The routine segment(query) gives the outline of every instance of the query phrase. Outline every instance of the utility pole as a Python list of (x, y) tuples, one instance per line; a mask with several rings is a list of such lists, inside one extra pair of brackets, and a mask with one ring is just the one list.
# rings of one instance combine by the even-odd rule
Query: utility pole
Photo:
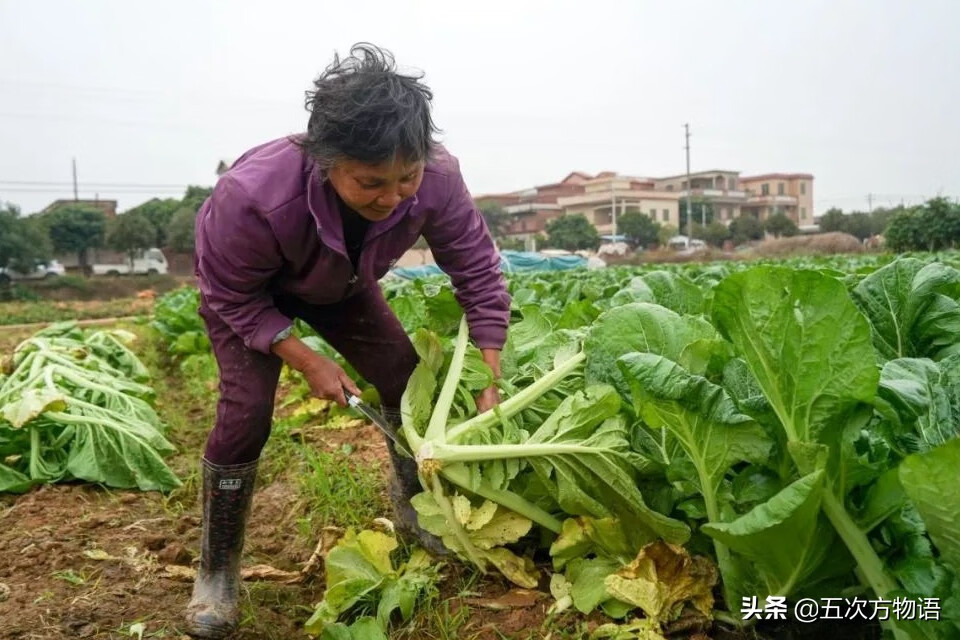
[(689, 124), (685, 124), (685, 140), (686, 162), (687, 189), (686, 198), (686, 208), (688, 216), (688, 236), (692, 224), (693, 216), (691, 205), (691, 197), (692, 187), (690, 175), (690, 153), (689, 138), (690, 140)]
[(612, 242), (616, 242), (616, 236), (617, 232), (616, 225), (616, 202), (614, 182), (614, 177), (611, 177), (611, 183), (610, 181), (611, 191), (611, 206), (612, 228)]
[(78, 195), (77, 176), (76, 161), (73, 157), (72, 162), (73, 183), (74, 199), (76, 202), (78, 199)]
[(867, 197), (868, 207), (868, 212), (872, 214), (872, 206), (873, 198), (872, 193), (868, 193)]

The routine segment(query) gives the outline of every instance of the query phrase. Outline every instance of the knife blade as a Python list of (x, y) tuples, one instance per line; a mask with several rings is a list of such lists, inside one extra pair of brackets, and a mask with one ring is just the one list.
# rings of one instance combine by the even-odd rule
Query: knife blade
[(416, 457), (400, 442), (394, 429), (390, 424), (379, 412), (356, 396), (345, 391), (348, 405), (356, 410), (378, 427), (385, 436), (393, 443), (397, 450), (412, 459)]

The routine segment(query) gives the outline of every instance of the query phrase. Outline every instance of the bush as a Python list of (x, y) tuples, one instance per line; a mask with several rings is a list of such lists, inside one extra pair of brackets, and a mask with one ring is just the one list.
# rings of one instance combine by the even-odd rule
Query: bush
[(632, 248), (643, 247), (658, 244), (659, 240), (660, 225), (649, 216), (638, 211), (630, 211), (619, 218), (617, 222), (618, 231), (626, 237), (628, 243)]
[(920, 207), (900, 212), (893, 216), (884, 234), (887, 245), (896, 252), (914, 251), (935, 251), (958, 246), (960, 242), (960, 205), (953, 204), (944, 198), (933, 198)]
[(763, 224), (756, 218), (750, 215), (742, 215), (731, 221), (729, 228), (733, 241), (735, 245), (740, 245), (750, 241), (763, 239), (764, 235), (764, 231)]
[(765, 230), (776, 238), (794, 236), (798, 234), (799, 230), (796, 224), (788, 217), (783, 213), (775, 213), (768, 218), (764, 225)]
[(720, 222), (715, 221), (709, 223), (704, 227), (697, 224), (693, 225), (692, 236), (702, 240), (711, 246), (721, 248), (727, 240), (731, 238), (731, 231), (727, 226)]
[(569, 251), (586, 250), (595, 250), (600, 246), (601, 242), (597, 229), (581, 214), (563, 216), (550, 221), (547, 226), (547, 244), (552, 247)]
[(512, 237), (510, 238), (504, 238), (498, 241), (499, 247), (501, 250), (524, 251), (526, 247), (524, 239)]

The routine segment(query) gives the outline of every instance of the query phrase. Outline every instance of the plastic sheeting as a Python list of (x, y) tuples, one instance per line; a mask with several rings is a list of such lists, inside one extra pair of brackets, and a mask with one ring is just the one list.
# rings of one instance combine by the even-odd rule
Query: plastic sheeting
[[(504, 250), (500, 252), (501, 269), (506, 273), (515, 272), (558, 271), (588, 267), (588, 260), (582, 256), (572, 255), (550, 256), (534, 252), (524, 252)], [(391, 273), (401, 278), (410, 279), (443, 274), (442, 270), (434, 264), (411, 267), (402, 267), (393, 269)]]

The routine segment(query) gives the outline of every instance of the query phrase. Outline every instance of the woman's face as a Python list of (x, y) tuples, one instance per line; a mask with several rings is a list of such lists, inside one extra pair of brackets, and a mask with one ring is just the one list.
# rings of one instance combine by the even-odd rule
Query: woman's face
[(411, 163), (398, 159), (375, 165), (367, 164), (349, 159), (340, 159), (327, 172), (330, 182), (342, 200), (362, 217), (374, 222), (386, 219), (400, 202), (416, 193), (422, 181), (424, 166), (422, 161)]

